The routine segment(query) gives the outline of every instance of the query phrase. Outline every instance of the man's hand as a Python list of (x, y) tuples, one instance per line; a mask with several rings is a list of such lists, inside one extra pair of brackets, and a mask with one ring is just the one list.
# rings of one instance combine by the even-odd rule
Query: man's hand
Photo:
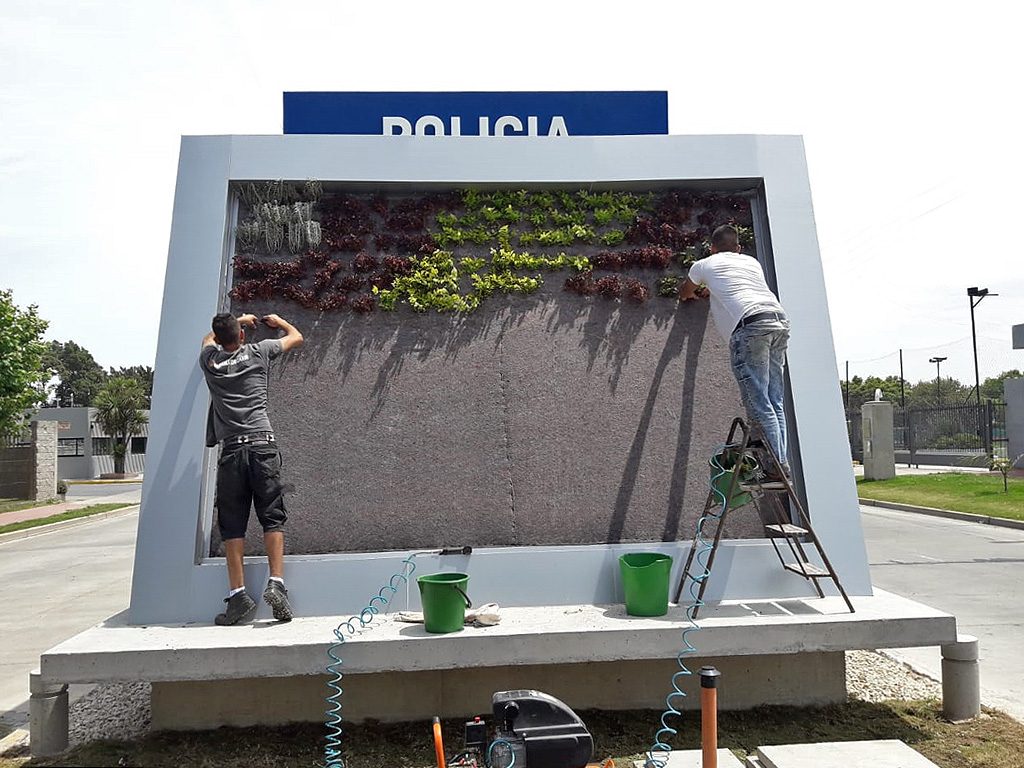
[(679, 286), (679, 297), (683, 302), (700, 298), (701, 299), (708, 298), (710, 294), (705, 286), (696, 284), (688, 278)]
[(253, 314), (243, 314), (237, 318), (240, 325), (248, 326), (255, 328), (257, 321), (257, 317)]
[(281, 328), (283, 321), (281, 317), (276, 314), (269, 314), (262, 317), (262, 319), (265, 324), (272, 328)]

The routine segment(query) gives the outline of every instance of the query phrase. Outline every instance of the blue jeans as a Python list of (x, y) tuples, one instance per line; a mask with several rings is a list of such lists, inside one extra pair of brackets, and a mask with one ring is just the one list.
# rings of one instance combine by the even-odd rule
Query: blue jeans
[(755, 430), (759, 429), (784, 468), (788, 470), (788, 453), (786, 420), (784, 410), (785, 385), (784, 370), (789, 337), (789, 325), (787, 321), (769, 319), (752, 323), (735, 331), (731, 336), (729, 345), (732, 366), (749, 421)]

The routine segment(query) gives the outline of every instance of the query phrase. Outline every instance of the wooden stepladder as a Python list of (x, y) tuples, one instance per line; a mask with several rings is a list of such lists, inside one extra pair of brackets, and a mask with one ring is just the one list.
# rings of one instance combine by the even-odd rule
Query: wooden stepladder
[[(790, 480), (785, 477), (781, 463), (766, 441), (752, 438), (750, 429), (742, 418), (734, 418), (728, 433), (724, 450), (719, 456), (724, 470), (716, 485), (718, 490), (710, 489), (702, 516), (716, 523), (713, 542), (707, 562), (708, 576), (701, 580), (693, 615), (695, 619), (701, 606), (727, 519), (732, 511), (752, 506), (757, 512), (783, 568), (811, 581), (819, 597), (825, 597), (818, 581), (829, 578), (835, 585), (852, 614), (855, 610), (850, 600), (813, 529), (808, 515)], [(691, 571), (700, 543), (695, 535), (673, 599), (678, 604), (687, 579), (694, 578)], [(747, 472), (745, 468), (758, 466), (753, 452), (756, 447), (768, 458), (770, 468), (781, 480), (766, 481), (762, 471)], [(814, 547), (823, 567), (811, 562), (804, 547)], [(720, 515), (709, 515), (713, 508), (722, 506), (723, 496), (731, 501)], [(704, 531), (705, 539), (711, 531)]]

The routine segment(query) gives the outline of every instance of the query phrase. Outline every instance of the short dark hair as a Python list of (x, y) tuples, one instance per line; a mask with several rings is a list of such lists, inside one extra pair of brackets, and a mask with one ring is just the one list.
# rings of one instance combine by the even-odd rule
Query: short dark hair
[(739, 252), (739, 237), (737, 229), (732, 224), (725, 224), (716, 228), (713, 232), (711, 238), (712, 245), (719, 251)]
[(240, 338), (240, 325), (237, 319), (230, 313), (219, 313), (213, 317), (212, 324), (212, 328), (216, 341), (223, 346), (228, 346), (239, 343)]

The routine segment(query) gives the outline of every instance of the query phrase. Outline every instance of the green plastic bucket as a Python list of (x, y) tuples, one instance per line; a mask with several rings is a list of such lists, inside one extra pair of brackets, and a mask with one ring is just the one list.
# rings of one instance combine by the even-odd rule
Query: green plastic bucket
[(463, 573), (438, 573), (418, 577), (417, 582), (419, 587), (426, 631), (433, 633), (447, 633), (463, 630), (465, 619), (465, 609), (471, 606), (471, 602), (466, 592), (469, 576)]
[[(709, 461), (711, 484), (713, 488), (721, 494), (721, 498), (728, 496), (735, 472), (735, 450), (728, 449), (716, 455)], [(752, 500), (751, 494), (743, 490), (738, 486), (730, 499), (729, 508), (733, 509), (749, 504)], [(744, 461), (744, 467), (739, 480), (744, 481), (751, 479), (760, 466), (752, 456), (747, 456)], [(719, 497), (716, 493), (714, 500), (716, 506), (720, 505)]]
[(655, 553), (629, 553), (620, 556), (619, 560), (624, 589), (627, 614), (634, 616), (661, 616), (666, 614), (668, 609), (669, 578), (673, 559), (667, 555)]

